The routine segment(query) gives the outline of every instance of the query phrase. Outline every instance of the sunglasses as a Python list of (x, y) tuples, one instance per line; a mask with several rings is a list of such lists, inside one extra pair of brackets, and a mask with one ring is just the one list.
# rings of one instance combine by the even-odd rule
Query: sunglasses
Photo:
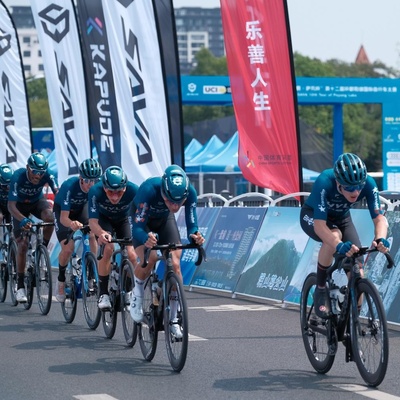
[(30, 172), (31, 171), (33, 175), (40, 176), (44, 175), (46, 171), (34, 169), (30, 168)]
[(98, 182), (100, 180), (98, 179), (91, 179), (81, 178), (82, 182), (86, 184), (92, 183), (94, 184)]
[(365, 184), (359, 184), (361, 185), (349, 186), (342, 186), (342, 188), (346, 191), (351, 193), (355, 191), (360, 191), (364, 188)]
[(114, 189), (104, 188), (105, 192), (111, 194), (115, 194), (115, 193), (119, 194), (125, 191), (123, 190), (125, 189)]

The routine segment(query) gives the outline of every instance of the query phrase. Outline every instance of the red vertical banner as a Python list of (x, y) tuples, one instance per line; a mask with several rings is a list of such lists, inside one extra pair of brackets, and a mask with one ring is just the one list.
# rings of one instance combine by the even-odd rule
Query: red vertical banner
[(292, 60), (292, 54), (286, 0), (221, 0), (221, 10), (228, 66), (233, 102), (239, 134), (239, 166), (245, 178), (256, 185), (286, 194), (302, 190), (301, 157), (298, 129), (295, 82)]

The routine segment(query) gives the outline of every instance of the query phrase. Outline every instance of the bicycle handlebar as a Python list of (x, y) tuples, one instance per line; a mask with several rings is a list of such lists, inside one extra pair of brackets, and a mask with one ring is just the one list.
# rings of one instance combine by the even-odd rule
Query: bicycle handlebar
[[(75, 232), (75, 231), (70, 228), (69, 227), (69, 231), (65, 240), (65, 246), (71, 240)], [(91, 230), (89, 225), (84, 225), (83, 227), (79, 229), (82, 233), (84, 235), (90, 233)]]
[[(366, 255), (366, 254), (374, 252), (376, 252), (379, 250), (375, 247), (376, 248), (370, 248), (366, 246), (361, 246), (358, 252), (353, 254), (351, 257), (345, 257), (355, 260), (357, 257)], [(386, 257), (388, 264), (387, 268), (390, 269), (393, 267), (397, 267), (396, 266), (392, 257), (389, 252), (385, 252), (387, 253), (381, 253)]]
[[(125, 237), (125, 238), (118, 239), (116, 238), (112, 238), (109, 243), (116, 243), (120, 245), (121, 246), (126, 246), (133, 245), (132, 240), (133, 239), (129, 237)], [(97, 260), (101, 260), (103, 257), (104, 247), (105, 245), (103, 244), (99, 246), (99, 253), (97, 257)]]
[(166, 251), (174, 250), (183, 249), (181, 250), (188, 249), (197, 249), (199, 254), (198, 259), (195, 263), (196, 267), (200, 265), (204, 259), (205, 263), (207, 261), (206, 256), (205, 250), (203, 246), (192, 243), (184, 244), (180, 244), (171, 243), (165, 244), (156, 245), (151, 248), (146, 248), (144, 252), (144, 258), (143, 263), (140, 267), (144, 268), (147, 266), (150, 253), (151, 250), (158, 250), (163, 251), (168, 250)]

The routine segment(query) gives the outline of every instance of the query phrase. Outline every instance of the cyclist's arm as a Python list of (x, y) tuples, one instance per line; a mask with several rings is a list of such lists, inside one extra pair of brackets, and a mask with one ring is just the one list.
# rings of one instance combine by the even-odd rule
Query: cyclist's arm
[(64, 210), (60, 212), (60, 221), (63, 226), (68, 227), (75, 231), (81, 228), (83, 225), (78, 221), (71, 220), (69, 217), (70, 213), (70, 211)]
[(185, 203), (185, 218), (187, 229), (187, 236), (188, 240), (195, 243), (200, 245), (204, 243), (204, 239), (198, 228), (197, 213), (196, 209), (197, 203), (197, 195), (196, 191), (192, 185), (189, 189), (189, 194), (187, 199)]
[(373, 219), (374, 227), (374, 239), (372, 243), (373, 246), (378, 248), (379, 251), (386, 252), (387, 250), (383, 243), (378, 243), (374, 240), (377, 239), (382, 239), (382, 238), (386, 239), (387, 237), (388, 224), (387, 220), (385, 216), (381, 214), (380, 214), (375, 218)]
[(12, 216), (12, 217), (18, 221), (22, 221), (25, 217), (18, 209), (16, 205), (18, 203), (15, 201), (8, 201), (8, 210)]
[(89, 218), (89, 224), (91, 231), (94, 235), (98, 237), (99, 244), (104, 244), (110, 242), (111, 238), (111, 237), (110, 233), (102, 229), (102, 228), (99, 224), (99, 220), (96, 218)]

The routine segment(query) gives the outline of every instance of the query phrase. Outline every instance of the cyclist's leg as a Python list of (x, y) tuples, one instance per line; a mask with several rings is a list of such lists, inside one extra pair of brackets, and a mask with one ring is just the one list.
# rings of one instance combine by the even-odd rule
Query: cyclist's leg
[[(54, 222), (54, 216), (52, 210), (52, 203), (48, 202), (46, 198), (41, 198), (36, 204), (36, 208), (30, 212), (44, 222)], [(43, 243), (46, 247), (50, 241), (54, 228), (55, 227), (50, 225), (43, 228)]]

